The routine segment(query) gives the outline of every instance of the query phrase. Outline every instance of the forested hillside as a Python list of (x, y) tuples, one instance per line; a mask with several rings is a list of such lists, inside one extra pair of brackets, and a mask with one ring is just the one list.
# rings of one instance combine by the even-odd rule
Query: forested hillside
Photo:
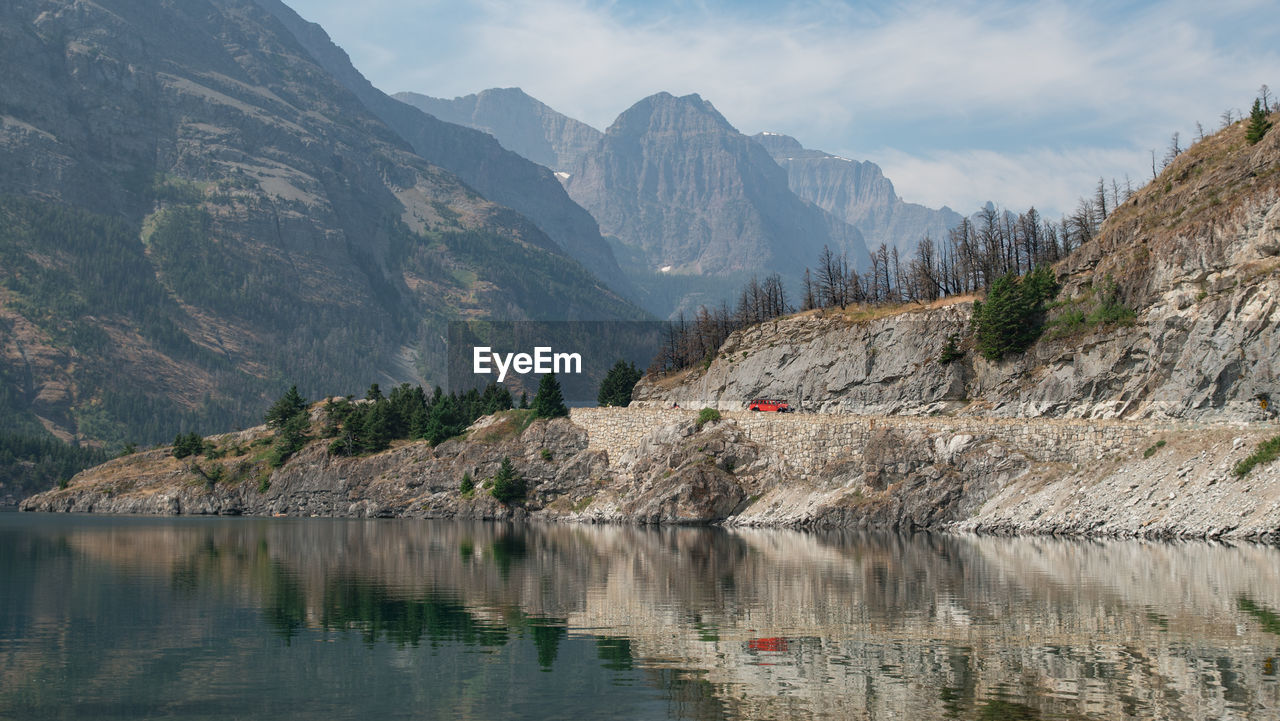
[(427, 162), (314, 59), (276, 18), (249, 0), (143, 5), (117, 0), (72, 4), (20, 0), (0, 6), (0, 70), (7, 79), (0, 107), (0, 397), (8, 433), (108, 446), (167, 441), (188, 428), (208, 432), (257, 422), (269, 400), (293, 382), (310, 395), (353, 392), (373, 381), (438, 383), (445, 322), (458, 318), (604, 319), (645, 317), (642, 312), (612, 292), (526, 217), (483, 198), (453, 175)]

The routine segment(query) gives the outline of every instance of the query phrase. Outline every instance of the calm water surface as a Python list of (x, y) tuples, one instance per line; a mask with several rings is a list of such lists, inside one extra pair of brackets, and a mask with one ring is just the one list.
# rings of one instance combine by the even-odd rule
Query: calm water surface
[(807, 535), (787, 532), (302, 519), (137, 519), (4, 513), (0, 515), (0, 719), (663, 719), (848, 718), (871, 719), (1280, 719), (1280, 550), (1270, 547), (899, 535)]

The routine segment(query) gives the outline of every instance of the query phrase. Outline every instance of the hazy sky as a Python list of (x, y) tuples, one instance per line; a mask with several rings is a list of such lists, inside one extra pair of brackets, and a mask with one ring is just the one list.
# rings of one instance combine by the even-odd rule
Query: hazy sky
[(833, 0), (790, 2), (527, 0), (285, 0), (305, 18), (321, 24), (376, 86), (390, 93), (406, 90), (448, 98), (494, 87), (517, 86), (561, 112), (604, 130), (628, 106), (653, 92), (699, 93), (747, 135), (766, 130), (793, 135), (808, 147), (880, 164), (905, 200), (972, 213), (987, 198), (1019, 212), (1032, 204), (1053, 214), (1073, 209), (1078, 197), (1089, 194), (1100, 175), (1140, 183), (1150, 176), (1150, 149), (1162, 155), (1174, 131), (1192, 140), (1197, 120), (1209, 131), (1219, 127), (1223, 110), (1247, 111), (1261, 83), (1280, 89), (1280, 2), (1269, 0), (1065, 3), (951, 2), (862, 3)]

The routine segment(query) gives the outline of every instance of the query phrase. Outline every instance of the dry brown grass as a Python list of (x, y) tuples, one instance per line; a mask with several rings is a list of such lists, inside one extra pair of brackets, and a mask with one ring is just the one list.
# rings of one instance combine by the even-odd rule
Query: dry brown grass
[(500, 441), (519, 436), (534, 420), (534, 412), (530, 409), (515, 409), (496, 413), (493, 421), (481, 428), (476, 429), (471, 436), (474, 440), (491, 443)]
[[(1068, 285), (1083, 285), (1111, 276), (1121, 285), (1125, 297), (1142, 302), (1147, 294), (1154, 264), (1177, 264), (1186, 258), (1215, 257), (1245, 212), (1265, 199), (1280, 196), (1280, 131), (1273, 130), (1257, 145), (1249, 145), (1245, 138), (1245, 122), (1238, 122), (1192, 145), (1148, 184), (1110, 214), (1097, 237), (1059, 265), (1068, 276)], [(1273, 122), (1280, 126), (1280, 113), (1272, 113)]]

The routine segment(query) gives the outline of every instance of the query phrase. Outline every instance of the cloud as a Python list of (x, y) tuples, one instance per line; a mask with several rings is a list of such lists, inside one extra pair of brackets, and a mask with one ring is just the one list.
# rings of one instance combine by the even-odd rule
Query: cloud
[(1148, 153), (1126, 149), (1078, 149), (1067, 151), (1040, 148), (1016, 152), (999, 152), (987, 150), (944, 151), (921, 157), (894, 150), (885, 150), (877, 154), (876, 161), (892, 181), (899, 195), (908, 201), (938, 207), (944, 204), (965, 215), (975, 212), (986, 202), (991, 201), (1007, 209), (1021, 213), (1034, 205), (1046, 218), (1054, 218), (1074, 210), (1079, 198), (1091, 195), (1100, 177), (1109, 185), (1113, 178), (1123, 190), (1128, 172), (1134, 190), (1144, 185), (1150, 177), (1134, 174), (1131, 169), (1150, 164)]
[[(636, 5), (586, 0), (481, 0), (400, 11), (405, 20), (382, 18), (385, 40), (365, 29), (348, 42), (344, 28), (330, 28), (339, 44), (355, 43), (369, 50), (347, 47), (358, 65), (381, 88), (450, 97), (498, 86), (518, 86), (560, 111), (602, 128), (638, 99), (658, 91), (702, 94), (744, 133), (770, 130), (792, 134), (807, 146), (880, 163), (867, 149), (892, 148), (900, 155), (885, 167), (897, 185), (956, 207), (979, 181), (996, 183), (979, 194), (1008, 203), (1041, 187), (1054, 204), (1064, 202), (1063, 178), (1038, 174), (1037, 168), (1066, 168), (1074, 179), (1078, 163), (1135, 160), (1133, 167), (1109, 165), (1087, 171), (1093, 180), (1070, 194), (1087, 193), (1098, 175), (1141, 174), (1147, 148), (1162, 147), (1175, 129), (1189, 135), (1195, 119), (1214, 125), (1221, 109), (1246, 106), (1261, 82), (1280, 86), (1280, 57), (1270, 39), (1280, 35), (1280, 17), (1253, 0), (1209, 4), (1179, 0), (1144, 5), (1077, 2), (1014, 3), (1010, 0), (950, 3), (917, 0), (872, 8), (830, 0), (792, 1), (779, 9), (770, 4), (750, 10), (713, 0)], [(949, 167), (984, 173), (963, 177), (951, 193), (939, 196), (922, 171), (926, 166), (941, 174)], [(1014, 163), (1044, 161), (1018, 172)], [(917, 172), (917, 179), (896, 177), (895, 172)], [(333, 0), (300, 0), (300, 6)]]

